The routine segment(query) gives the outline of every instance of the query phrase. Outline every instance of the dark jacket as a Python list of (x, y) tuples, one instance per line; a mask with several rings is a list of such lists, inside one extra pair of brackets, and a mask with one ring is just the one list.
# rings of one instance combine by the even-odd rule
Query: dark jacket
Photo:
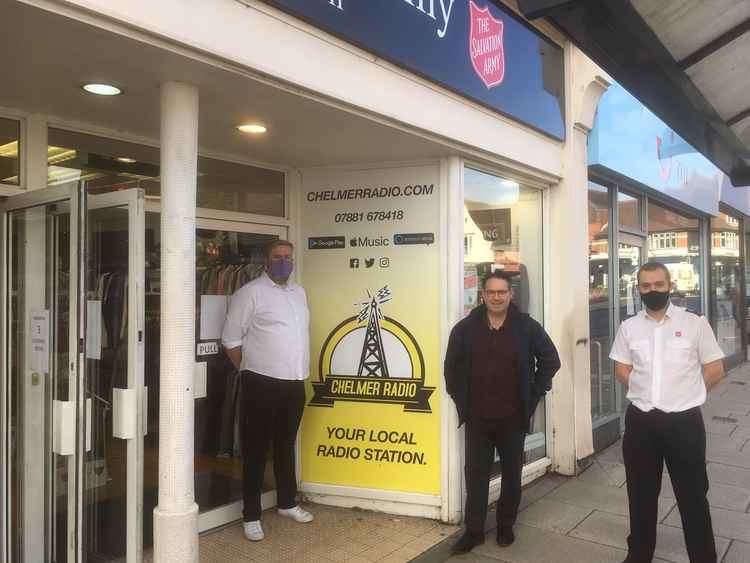
[[(551, 380), (560, 367), (560, 360), (554, 344), (542, 326), (527, 314), (520, 312), (512, 302), (507, 312), (517, 353), (523, 419), (528, 433), (529, 419), (533, 414), (539, 401), (551, 387)], [(472, 377), (472, 350), (477, 332), (486, 322), (486, 305), (480, 305), (471, 311), (469, 315), (456, 324), (451, 333), (444, 363), (444, 370), (447, 391), (455, 402), (459, 418), (459, 426), (468, 420), (470, 405), (470, 386)]]

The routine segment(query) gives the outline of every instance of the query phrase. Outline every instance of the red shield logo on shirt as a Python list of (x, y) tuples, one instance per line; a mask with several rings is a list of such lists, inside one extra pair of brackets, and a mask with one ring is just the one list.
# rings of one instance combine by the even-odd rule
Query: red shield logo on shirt
[(469, 53), (474, 70), (488, 89), (501, 84), (504, 78), (505, 67), (503, 41), (503, 33), (504, 23), (491, 15), (488, 7), (481, 9), (472, 1), (470, 1), (470, 24)]

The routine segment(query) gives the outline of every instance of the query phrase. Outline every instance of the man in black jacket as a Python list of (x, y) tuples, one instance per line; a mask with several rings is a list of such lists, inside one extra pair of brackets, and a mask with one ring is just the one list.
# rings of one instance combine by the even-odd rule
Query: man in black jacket
[(513, 529), (520, 501), (525, 433), (529, 432), (529, 423), (539, 401), (551, 387), (551, 380), (560, 367), (560, 360), (554, 344), (541, 325), (514, 305), (509, 275), (496, 270), (485, 279), (482, 292), (484, 304), (478, 306), (454, 327), (450, 336), (444, 367), (447, 390), (455, 402), (460, 424), (466, 423), (466, 447), (465, 470), (467, 493), (465, 513), (466, 531), (453, 547), (454, 553), (463, 553), (484, 542), (484, 526), (487, 510), (490, 473), (496, 447), (500, 457), (502, 480), (497, 512), (497, 541), (500, 546), (510, 545), (514, 540)]

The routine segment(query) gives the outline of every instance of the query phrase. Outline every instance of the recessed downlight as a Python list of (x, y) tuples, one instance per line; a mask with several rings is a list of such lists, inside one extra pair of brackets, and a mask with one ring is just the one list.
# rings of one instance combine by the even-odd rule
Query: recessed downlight
[(257, 135), (265, 133), (267, 130), (266, 126), (258, 123), (251, 123), (247, 124), (243, 124), (236, 127), (241, 132), (249, 134)]
[(115, 160), (121, 163), (130, 164), (137, 163), (136, 159), (135, 159), (128, 157), (124, 157), (120, 156), (122, 157), (116, 157)]
[(121, 94), (122, 90), (114, 85), (102, 83), (89, 83), (82, 86), (83, 90), (89, 93), (102, 96), (115, 96)]

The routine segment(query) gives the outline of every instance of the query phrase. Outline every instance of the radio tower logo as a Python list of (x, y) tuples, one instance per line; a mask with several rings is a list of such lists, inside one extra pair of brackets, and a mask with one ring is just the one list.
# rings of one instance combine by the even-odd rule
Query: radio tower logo
[(333, 407), (337, 401), (402, 404), (405, 411), (431, 413), (429, 398), (435, 387), (424, 387), (425, 367), (422, 352), (416, 340), (406, 327), (394, 318), (384, 314), (384, 305), (393, 301), (393, 294), (387, 285), (374, 292), (365, 289), (367, 299), (355, 305), (359, 310), (358, 314), (345, 319), (331, 331), (322, 347), (318, 364), (319, 381), (312, 384), (315, 393), (310, 402), (311, 406)]
[(383, 318), (380, 306), (391, 299), (391, 292), (386, 285), (373, 296), (368, 289), (368, 301), (363, 302), (361, 311), (358, 317), (359, 322), (367, 321), (367, 327), (358, 372), (360, 376), (389, 378), (386, 355), (383, 346), (383, 340), (380, 323)]

